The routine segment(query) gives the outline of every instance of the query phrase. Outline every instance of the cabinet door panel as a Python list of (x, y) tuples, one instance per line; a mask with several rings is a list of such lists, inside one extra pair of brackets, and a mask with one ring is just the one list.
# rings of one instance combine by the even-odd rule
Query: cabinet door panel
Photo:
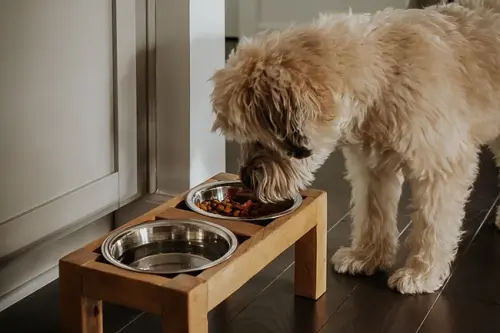
[(0, 187), (3, 193), (0, 203), (0, 221), (4, 221), (114, 172), (113, 85), (113, 46), (111, 1), (94, 0), (60, 1), (8, 1), (1, 5), (7, 10), (0, 10), (0, 40), (3, 48), (0, 54), (0, 137), (0, 156), (3, 156), (1, 170)]
[(70, 225), (107, 211), (136, 193), (136, 129), (135, 78), (135, 59), (135, 0), (45, 0), (41, 1), (8, 1), (0, 3), (0, 74), (0, 201), (0, 237), (7, 240), (0, 242), (0, 258)]

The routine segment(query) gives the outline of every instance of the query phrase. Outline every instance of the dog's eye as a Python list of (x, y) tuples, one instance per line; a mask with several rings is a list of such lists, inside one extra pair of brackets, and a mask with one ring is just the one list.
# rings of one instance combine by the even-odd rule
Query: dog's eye
[(312, 155), (312, 151), (306, 147), (301, 147), (292, 147), (288, 152), (289, 156), (292, 157), (299, 159), (302, 159), (310, 157)]
[(298, 159), (302, 159), (310, 157), (312, 154), (312, 150), (304, 146), (300, 146), (295, 144), (295, 143), (290, 140), (285, 140), (284, 144), (287, 152), (288, 156), (293, 157)]

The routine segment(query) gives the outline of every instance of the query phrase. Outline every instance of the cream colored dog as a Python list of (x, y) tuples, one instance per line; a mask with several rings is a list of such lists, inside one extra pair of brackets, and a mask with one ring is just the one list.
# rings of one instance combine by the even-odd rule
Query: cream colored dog
[(347, 178), (352, 183), (353, 225), (351, 246), (337, 251), (332, 258), (335, 270), (341, 273), (368, 274), (393, 265), (398, 244), (397, 209), (404, 177), (411, 183), (414, 209), (412, 231), (408, 241), (410, 252), (404, 267), (394, 272), (388, 282), (390, 287), (409, 294), (433, 292), (442, 286), (450, 271), (460, 237), (465, 204), (477, 172), (479, 145), (488, 143), (498, 159), (500, 152), (500, 15), (491, 10), (498, 2), (469, 1), (465, 3), (435, 6), (424, 9), (384, 10), (371, 15), (345, 14), (322, 16), (311, 24), (291, 27), (277, 31), (261, 33), (240, 43), (235, 53), (231, 54), (226, 66), (214, 74), (213, 106), (216, 117), (214, 129), (243, 144), (243, 163), (240, 173), (241, 179), (264, 201), (276, 201), (287, 198), (310, 185), (316, 171), (335, 148), (340, 146), (346, 158)]

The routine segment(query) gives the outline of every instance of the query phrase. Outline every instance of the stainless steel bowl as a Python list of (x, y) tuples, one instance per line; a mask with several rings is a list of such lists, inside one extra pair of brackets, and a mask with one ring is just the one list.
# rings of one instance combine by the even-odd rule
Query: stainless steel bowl
[(148, 222), (128, 228), (114, 232), (106, 238), (101, 247), (102, 254), (107, 261), (121, 268), (133, 271), (157, 274), (170, 274), (200, 271), (216, 265), (228, 259), (235, 252), (238, 242), (236, 236), (229, 230), (216, 224), (205, 221), (195, 220), (160, 220), (152, 222)]
[[(254, 217), (239, 217), (227, 216), (216, 214), (201, 209), (196, 205), (203, 201), (216, 199), (221, 201), (227, 196), (230, 189), (244, 188), (243, 184), (239, 180), (235, 181), (221, 181), (204, 184), (198, 186), (189, 191), (185, 200), (186, 205), (193, 211), (199, 214), (206, 216), (220, 219), (246, 221), (262, 221), (277, 218), (291, 213), (297, 209), (302, 203), (302, 196), (298, 194), (293, 198), (279, 203), (281, 210), (269, 215)], [(252, 196), (248, 196), (249, 199), (256, 200), (256, 198)]]

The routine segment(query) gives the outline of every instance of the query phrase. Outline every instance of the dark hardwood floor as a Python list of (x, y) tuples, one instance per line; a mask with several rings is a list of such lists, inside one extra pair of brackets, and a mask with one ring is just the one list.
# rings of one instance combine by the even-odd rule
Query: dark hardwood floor
[[(497, 170), (489, 152), (485, 151), (482, 155), (479, 175), (470, 199), (464, 224), (465, 232), (454, 267), (453, 274), (443, 289), (434, 294), (418, 296), (401, 296), (386, 287), (387, 275), (380, 273), (371, 277), (354, 277), (339, 275), (329, 269), (327, 293), (316, 302), (293, 296), (293, 247), (285, 252), (228, 299), (210, 313), (210, 333), (311, 333), (315, 332), (326, 333), (435, 333), (489, 333), (500, 332), (500, 234), (493, 225), (497, 195)], [(58, 281), (55, 281), (0, 314), (0, 332), (13, 333), (58, 332), (58, 300), (59, 294)], [(349, 185), (343, 178), (344, 172), (343, 159), (339, 153), (334, 153), (320, 171), (314, 186), (328, 191), (329, 211), (328, 258), (340, 247), (349, 243), (350, 227), (348, 214)], [(141, 332), (161, 332), (160, 317), (105, 303), (104, 312), (104, 322), (105, 332), (137, 333)], [(402, 240), (409, 233), (408, 190), (405, 186), (400, 207), (399, 226)], [(402, 245), (397, 266), (403, 263), (405, 249)], [(230, 145), (229, 152), (232, 157), (236, 156), (236, 147)], [(229, 171), (234, 172), (234, 164)]]
[[(500, 333), (500, 234), (493, 224), (496, 210), (494, 206), (498, 196), (498, 174), (490, 153), (486, 150), (481, 157), (480, 172), (469, 201), (464, 226), (465, 231), (453, 269), (452, 275), (442, 290), (433, 294), (418, 296), (402, 296), (390, 290), (386, 284), (388, 274), (381, 273), (371, 277), (353, 277), (335, 274), (330, 268), (328, 272), (328, 292), (316, 302), (293, 296), (293, 247), (281, 255), (227, 300), (214, 309), (209, 315), (211, 333), (383, 333)], [(11, 333), (27, 333), (58, 332), (59, 313), (58, 309), (59, 289), (57, 280), (32, 295), (0, 313), (0, 332)], [(349, 184), (344, 180), (344, 162), (340, 153), (334, 153), (318, 173), (314, 187), (328, 191), (328, 259), (340, 246), (349, 244), (350, 230), (350, 220), (348, 216), (350, 192)], [(104, 310), (104, 328), (106, 333), (147, 333), (161, 332), (160, 317), (105, 303)], [(405, 186), (400, 206), (399, 226), (402, 241), (409, 231), (410, 220), (407, 208), (409, 201), (409, 191)], [(235, 172), (238, 150), (236, 146), (228, 144), (228, 172)], [(397, 267), (401, 266), (406, 252), (402, 242)]]

